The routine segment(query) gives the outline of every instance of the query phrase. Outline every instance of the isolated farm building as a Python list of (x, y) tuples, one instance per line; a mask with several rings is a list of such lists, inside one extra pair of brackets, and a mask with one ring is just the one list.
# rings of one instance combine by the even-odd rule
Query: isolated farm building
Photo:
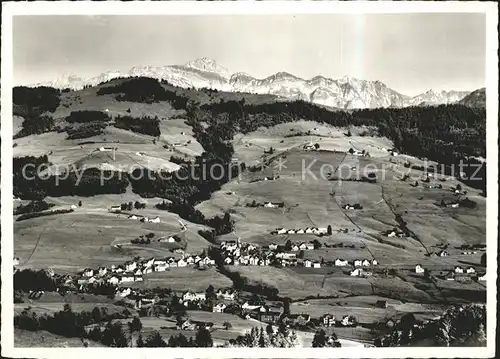
[(486, 276), (486, 272), (485, 274), (477, 277), (478, 280), (481, 281), (485, 281), (487, 277)]
[(375, 306), (381, 308), (385, 308), (383, 309), (387, 308), (387, 301), (385, 300), (377, 300), (375, 304)]
[(139, 218), (137, 216), (133, 214), (134, 215), (131, 215), (127, 218), (130, 219), (135, 220)]
[(462, 267), (458, 266), (456, 266), (454, 270), (455, 273), (464, 273), (464, 269)]
[(362, 260), (356, 259), (353, 264), (355, 267), (362, 266)]
[(94, 274), (94, 270), (90, 268), (88, 268), (84, 270), (82, 274), (85, 277), (92, 277)]
[(320, 321), (323, 326), (328, 327), (335, 326), (336, 321), (334, 316), (330, 314), (326, 314), (320, 317)]
[(98, 276), (101, 277), (102, 277), (107, 274), (107, 268), (105, 267), (99, 267), (98, 270)]
[(396, 232), (394, 231), (389, 231), (391, 232), (387, 233), (387, 236), (390, 237), (395, 237), (396, 236)]
[(468, 274), (472, 274), (476, 272), (475, 270), (476, 269), (472, 267), (468, 267), (466, 270), (467, 275)]
[(218, 303), (212, 306), (212, 312), (222, 313), (227, 308), (226, 304), (222, 303)]
[(335, 266), (339, 267), (346, 266), (348, 265), (348, 261), (346, 260), (337, 258), (334, 263)]
[(155, 218), (149, 220), (149, 222), (154, 223), (160, 223), (160, 219), (157, 215)]
[(325, 227), (318, 227), (320, 228), (316, 228), (316, 233), (319, 234), (326, 234), (328, 231), (329, 230)]
[(20, 261), (19, 263), (19, 259), (18, 257), (14, 257), (13, 261), (13, 265), (15, 266), (19, 265)]
[(415, 267), (415, 273), (420, 274), (421, 274), (425, 272), (425, 269), (419, 264), (418, 263)]
[(116, 206), (111, 206), (108, 211), (112, 213), (120, 213), (121, 211), (121, 207), (119, 204), (118, 206), (114, 205)]
[(370, 261), (368, 259), (364, 259), (366, 260), (363, 260), (362, 265), (366, 267), (367, 267), (371, 265)]
[(316, 261), (312, 263), (313, 268), (319, 268), (321, 267), (321, 263)]
[(271, 202), (265, 202), (264, 205), (264, 207), (269, 208), (276, 208), (279, 207)]
[(442, 251), (438, 252), (438, 256), (443, 257), (445, 257), (449, 255), (450, 254), (446, 251), (444, 250), (440, 250)]

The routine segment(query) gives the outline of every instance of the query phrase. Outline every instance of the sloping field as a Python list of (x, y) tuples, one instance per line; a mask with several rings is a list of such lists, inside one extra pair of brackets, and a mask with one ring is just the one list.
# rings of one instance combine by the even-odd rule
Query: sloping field
[(189, 290), (194, 291), (205, 291), (210, 284), (215, 288), (224, 288), (232, 286), (232, 281), (220, 273), (214, 268), (209, 268), (201, 270), (194, 268), (185, 267), (183, 268), (170, 268), (164, 272), (155, 272), (145, 275), (143, 282), (127, 283), (123, 286), (137, 288), (154, 288), (159, 287), (172, 289), (173, 291), (182, 292)]
[[(181, 232), (178, 216), (169, 212), (158, 210), (153, 207), (156, 201), (148, 203), (147, 209), (130, 211), (139, 215), (152, 216), (159, 216), (161, 223), (142, 223), (137, 220), (128, 219), (126, 214), (119, 215), (108, 213), (108, 208), (113, 205), (135, 200), (139, 197), (135, 195), (108, 195), (85, 198), (73, 197), (48, 198), (47, 201), (62, 206), (77, 204), (80, 198), (84, 204), (71, 213), (35, 218), (14, 223), (14, 255), (20, 258), (20, 267), (59, 269), (72, 272), (88, 267), (94, 267), (102, 265), (120, 264), (137, 255), (146, 257), (155, 256), (172, 256), (169, 243), (154, 243), (154, 239), (179, 233), (187, 252), (199, 253), (208, 247), (209, 243), (196, 232), (203, 227), (184, 221), (188, 228), (187, 232)], [(151, 232), (155, 234), (151, 245), (131, 245), (130, 240)], [(113, 245), (123, 245), (118, 249)]]
[[(79, 348), (83, 348), (84, 345), (80, 338), (69, 338), (53, 334), (46, 331), (37, 331), (35, 332), (14, 328), (14, 346), (18, 348), (73, 348), (71, 347)], [(105, 346), (97, 342), (85, 340), (89, 347), (105, 347)]]

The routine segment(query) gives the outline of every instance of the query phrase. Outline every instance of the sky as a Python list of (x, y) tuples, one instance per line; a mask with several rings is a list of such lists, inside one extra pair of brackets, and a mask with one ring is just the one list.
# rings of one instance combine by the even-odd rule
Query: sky
[(232, 72), (245, 72), (257, 78), (263, 78), (283, 70), (303, 78), (310, 78), (319, 75), (336, 79), (345, 75), (367, 80), (379, 80), (398, 92), (412, 96), (428, 90), (474, 90), (485, 85), (486, 18), (484, 14), (450, 13), (408, 14), (326, 14), (209, 16), (205, 15), (167, 15), (75, 16), (59, 15), (15, 16), (13, 22), (14, 81), (16, 85), (25, 85), (54, 80), (65, 75), (92, 77), (109, 70), (127, 71), (134, 66), (149, 65), (153, 66), (180, 65), (201, 57), (210, 57)]

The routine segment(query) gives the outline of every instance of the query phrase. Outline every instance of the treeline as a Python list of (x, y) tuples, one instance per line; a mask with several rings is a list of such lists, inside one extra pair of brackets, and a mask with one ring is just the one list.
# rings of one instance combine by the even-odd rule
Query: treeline
[(13, 114), (24, 118), (22, 125), (22, 129), (16, 134), (15, 138), (25, 137), (34, 134), (40, 134), (52, 130), (55, 122), (51, 116), (46, 114), (46, 112), (54, 112), (60, 104), (60, 91), (54, 88), (45, 86), (33, 88), (21, 86), (13, 88)]
[(476, 164), (480, 167), (478, 179), (464, 180), (468, 185), (485, 190), (486, 166), (469, 156), (486, 156), (486, 124), (485, 109), (468, 107), (460, 105), (444, 105), (429, 107), (386, 108), (355, 110), (350, 112), (329, 110), (304, 101), (270, 103), (257, 105), (247, 105), (244, 100), (203, 105), (202, 109), (219, 117), (231, 114), (234, 128), (243, 133), (253, 131), (262, 126), (268, 127), (283, 123), (306, 119), (339, 127), (358, 126), (369, 126), (377, 128), (380, 135), (389, 137), (401, 152), (421, 158), (425, 158), (454, 167), (455, 172), (462, 160), (464, 165), (463, 171), (468, 178), (477, 170)]
[(433, 346), (437, 347), (462, 346), (486, 346), (486, 307), (482, 305), (471, 304), (463, 306), (454, 306), (445, 311), (439, 319), (425, 322), (420, 321), (415, 318), (413, 314), (407, 314), (401, 318), (385, 336), (376, 339), (374, 343), (376, 347), (409, 346)]
[(34, 218), (48, 216), (58, 214), (70, 213), (74, 211), (73, 209), (57, 209), (59, 210), (54, 210), (43, 212), (26, 213), (19, 216), (16, 220), (16, 221), (20, 221), (29, 219)]
[(115, 122), (114, 126), (118, 128), (128, 130), (134, 132), (148, 135), (156, 137), (160, 136), (159, 121), (157, 116), (154, 117), (144, 116), (140, 118), (136, 118), (131, 116), (118, 116), (115, 118)]
[(48, 203), (42, 200), (43, 201), (32, 201), (25, 205), (19, 205), (14, 211), (14, 215), (15, 215), (38, 212), (46, 210), (56, 205), (49, 203)]
[[(112, 323), (111, 320), (125, 319), (131, 315), (131, 311), (125, 308), (122, 313), (118, 312), (109, 314), (106, 308), (102, 308), (96, 307), (91, 311), (74, 312), (69, 304), (65, 304), (63, 310), (56, 312), (52, 315), (38, 315), (29, 308), (22, 311), (21, 314), (14, 317), (14, 325), (18, 328), (31, 331), (43, 330), (66, 337), (77, 337), (90, 339), (98, 341), (107, 346), (122, 347), (128, 346), (128, 340), (120, 323)], [(133, 321), (128, 324), (132, 330), (137, 326)], [(99, 325), (103, 322), (108, 322), (103, 331)], [(86, 327), (92, 325), (97, 325), (88, 333)]]
[(79, 123), (100, 122), (107, 122), (111, 121), (111, 117), (106, 113), (101, 111), (93, 110), (84, 110), (80, 111), (72, 111), (69, 116), (67, 116), (64, 120), (70, 123)]
[(167, 90), (162, 86), (158, 80), (152, 78), (142, 77), (130, 78), (122, 79), (122, 82), (116, 85), (102, 87), (97, 91), (97, 95), (116, 94), (115, 98), (119, 101), (124, 101), (146, 103), (151, 104), (156, 102), (165, 101), (170, 102), (175, 109), (185, 109), (187, 102), (187, 98), (177, 95), (177, 93), (173, 91)]
[(78, 195), (87, 197), (102, 194), (120, 194), (125, 192), (129, 183), (127, 174), (118, 171), (100, 170), (96, 168), (90, 168), (78, 173), (74, 171), (57, 175), (49, 175), (46, 177), (41, 177), (38, 171), (48, 167), (48, 157), (46, 155), (39, 157), (28, 156), (26, 157), (17, 157), (13, 159), (13, 189), (14, 195), (22, 199), (31, 200), (42, 200), (47, 196), (57, 197)]

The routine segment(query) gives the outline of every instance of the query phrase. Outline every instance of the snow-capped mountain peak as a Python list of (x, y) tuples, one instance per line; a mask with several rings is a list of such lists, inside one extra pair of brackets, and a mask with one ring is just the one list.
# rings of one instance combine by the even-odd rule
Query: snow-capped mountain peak
[(210, 88), (222, 91), (237, 92), (242, 92), (273, 95), (292, 100), (298, 99), (332, 107), (345, 109), (358, 108), (398, 107), (456, 103), (471, 92), (457, 91), (441, 91), (429, 90), (414, 97), (406, 96), (390, 88), (380, 81), (371, 81), (359, 79), (345, 75), (336, 79), (329, 78), (319, 75), (306, 80), (287, 72), (279, 72), (262, 79), (256, 78), (247, 73), (239, 72), (232, 74), (224, 67), (220, 65), (214, 60), (207, 57), (203, 57), (182, 65), (160, 66), (138, 66), (131, 68), (128, 72), (114, 71), (108, 71), (96, 77), (84, 80), (76, 76), (65, 75), (61, 78), (43, 85), (61, 88), (81, 89), (86, 85), (94, 86), (118, 77), (129, 77), (142, 76), (165, 80), (175, 86), (186, 88)]
[(203, 57), (189, 62), (185, 64), (185, 67), (195, 69), (200, 71), (207, 72), (215, 73), (221, 76), (226, 78), (230, 78), (230, 74), (229, 70), (224, 67), (220, 65), (213, 59), (207, 57)]

